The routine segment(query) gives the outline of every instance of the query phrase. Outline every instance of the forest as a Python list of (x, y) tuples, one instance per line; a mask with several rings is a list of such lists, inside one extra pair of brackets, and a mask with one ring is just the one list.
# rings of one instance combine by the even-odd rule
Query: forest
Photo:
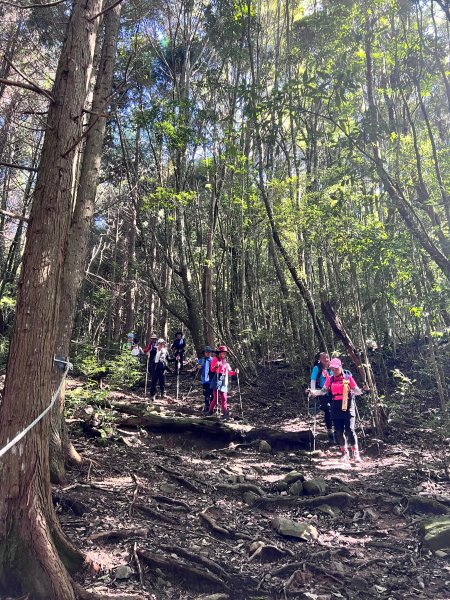
[(448, 599), (450, 586), (450, 422), (450, 7), (447, 0), (0, 0), (0, 600), (99, 600), (394, 599)]

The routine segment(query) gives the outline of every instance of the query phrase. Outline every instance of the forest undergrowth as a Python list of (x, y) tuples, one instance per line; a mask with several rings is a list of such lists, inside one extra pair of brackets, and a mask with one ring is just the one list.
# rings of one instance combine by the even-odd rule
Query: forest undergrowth
[[(85, 459), (82, 467), (69, 471), (67, 484), (54, 487), (54, 498), (64, 530), (97, 566), (94, 573), (84, 573), (79, 582), (89, 590), (112, 598), (191, 599), (303, 598), (313, 600), (338, 598), (425, 599), (445, 600), (449, 597), (450, 569), (446, 551), (432, 552), (422, 544), (421, 526), (433, 516), (450, 514), (449, 473), (450, 447), (437, 410), (430, 408), (431, 388), (425, 398), (420, 378), (415, 380), (414, 368), (427, 346), (418, 344), (413, 355), (407, 347), (396, 361), (397, 369), (389, 397), (390, 423), (385, 439), (377, 439), (371, 431), (369, 409), (360, 402), (363, 427), (358, 429), (363, 463), (341, 464), (338, 449), (327, 444), (322, 418), (319, 414), (315, 452), (308, 431), (312, 429), (312, 417), (308, 416), (304, 382), (291, 366), (280, 361), (266, 367), (257, 384), (242, 387), (243, 420), (236, 385), (229, 401), (234, 418), (226, 426), (217, 418), (207, 419), (211, 432), (189, 429), (190, 422), (203, 423), (201, 385), (193, 383), (189, 365), (182, 376), (179, 399), (175, 401), (175, 376), (168, 378), (168, 398), (148, 404), (140, 387), (132, 391), (98, 392), (73, 405), (69, 424), (75, 445)], [(184, 434), (146, 422), (144, 417), (185, 423)], [(251, 439), (250, 430), (286, 433), (283, 439)], [(73, 378), (68, 386), (72, 391), (84, 383)], [(228, 443), (223, 435), (223, 429), (233, 432)], [(233, 434), (243, 431), (240, 440)], [(304, 431), (305, 437), (294, 437)]]

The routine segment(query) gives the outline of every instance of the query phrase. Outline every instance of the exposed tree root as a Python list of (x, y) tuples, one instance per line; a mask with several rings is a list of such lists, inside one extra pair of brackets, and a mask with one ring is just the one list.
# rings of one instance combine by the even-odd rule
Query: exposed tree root
[(265, 495), (264, 491), (256, 485), (248, 483), (241, 483), (239, 484), (220, 484), (216, 485), (216, 489), (224, 491), (226, 493), (232, 493), (243, 494), (247, 492), (251, 492), (263, 498)]
[(134, 508), (139, 509), (147, 515), (153, 518), (162, 522), (174, 525), (180, 522), (179, 520), (174, 518), (154, 509), (149, 506), (145, 504), (139, 503), (135, 503)]
[(187, 585), (197, 587), (200, 582), (207, 583), (215, 586), (221, 589), (229, 590), (228, 584), (215, 574), (206, 569), (201, 569), (187, 564), (177, 559), (156, 554), (147, 550), (143, 550), (137, 549), (137, 555), (145, 562), (154, 568), (159, 568), (168, 573), (176, 573)]
[(258, 546), (254, 550), (249, 557), (249, 563), (255, 559), (265, 562), (270, 562), (276, 560), (285, 556), (288, 554), (292, 556), (294, 555), (292, 551), (282, 549), (274, 545), (269, 544), (265, 544), (261, 541)]
[(87, 505), (80, 501), (63, 495), (53, 490), (52, 495), (53, 504), (56, 506), (58, 505), (64, 510), (73, 512), (77, 516), (81, 516), (90, 510)]
[(294, 506), (301, 507), (313, 507), (325, 504), (340, 508), (346, 508), (354, 501), (355, 496), (345, 492), (338, 492), (322, 496), (318, 496), (313, 498), (301, 499), (294, 496), (265, 496), (261, 497), (253, 492), (244, 492), (244, 501), (253, 508), (261, 510), (271, 510), (278, 508)]
[(163, 471), (168, 474), (179, 483), (191, 491), (198, 493), (202, 493), (202, 490), (187, 479), (179, 473), (171, 470), (160, 464), (154, 465), (159, 468)]
[(191, 561), (202, 565), (223, 579), (228, 580), (230, 576), (222, 567), (212, 560), (201, 555), (192, 553), (185, 549), (177, 546), (165, 545), (161, 548), (170, 553), (174, 553), (181, 557), (185, 558)]
[(245, 534), (236, 532), (228, 529), (221, 526), (216, 522), (214, 518), (207, 514), (207, 509), (199, 513), (200, 518), (204, 520), (208, 524), (212, 531), (220, 536), (224, 536), (233, 539), (247, 539), (251, 541), (252, 537)]
[(149, 530), (148, 528), (135, 528), (131, 529), (123, 529), (104, 532), (92, 535), (90, 539), (95, 542), (106, 543), (111, 543), (130, 538), (136, 537), (145, 538), (148, 536)]
[(191, 507), (185, 502), (180, 500), (170, 498), (163, 495), (153, 495), (152, 498), (158, 502), (174, 506), (185, 509), (188, 513), (189, 512), (191, 511)]

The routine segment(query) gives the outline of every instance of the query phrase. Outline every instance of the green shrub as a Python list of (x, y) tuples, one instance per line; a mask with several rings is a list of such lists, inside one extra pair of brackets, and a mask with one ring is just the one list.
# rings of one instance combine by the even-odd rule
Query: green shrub
[(6, 370), (7, 363), (9, 350), (9, 338), (1, 336), (0, 337), (0, 372), (4, 373)]
[(108, 372), (108, 382), (112, 388), (131, 387), (135, 385), (142, 377), (142, 371), (140, 363), (132, 355), (125, 351), (106, 363), (106, 367)]

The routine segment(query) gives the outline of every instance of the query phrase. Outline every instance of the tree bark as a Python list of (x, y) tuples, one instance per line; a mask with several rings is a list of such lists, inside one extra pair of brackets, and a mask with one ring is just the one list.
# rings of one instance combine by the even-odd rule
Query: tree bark
[[(73, 163), (76, 145), (82, 133), (82, 114), (92, 67), (98, 20), (89, 21), (101, 8), (101, 0), (74, 0), (66, 38), (61, 53), (52, 94), (54, 101), (50, 105), (42, 155), (38, 173), (24, 255), (21, 279), (19, 283), (15, 326), (12, 336), (3, 401), (0, 407), (0, 448), (22, 430), (50, 403), (53, 355), (56, 344), (59, 307), (61, 295), (61, 273), (64, 249), (69, 229), (72, 206)], [(66, 568), (79, 566), (83, 559), (62, 533), (52, 505), (49, 472), (49, 417), (45, 418), (2, 458), (2, 483), (0, 494), (0, 592), (29, 595), (36, 600), (74, 600), (75, 592)]]
[[(69, 355), (71, 335), (75, 318), (78, 293), (84, 276), (84, 267), (87, 257), (90, 228), (95, 206), (95, 200), (101, 162), (101, 155), (106, 127), (106, 119), (104, 115), (111, 93), (113, 73), (119, 31), (121, 4), (104, 14), (104, 36), (99, 66), (94, 90), (89, 127), (90, 131), (87, 137), (81, 169), (75, 207), (66, 248), (63, 270), (56, 353), (65, 357)], [(52, 412), (50, 446), (50, 464), (51, 478), (54, 483), (63, 483), (65, 475), (65, 463), (81, 463), (81, 458), (69, 440), (64, 418), (64, 402), (65, 390), (64, 387)]]

